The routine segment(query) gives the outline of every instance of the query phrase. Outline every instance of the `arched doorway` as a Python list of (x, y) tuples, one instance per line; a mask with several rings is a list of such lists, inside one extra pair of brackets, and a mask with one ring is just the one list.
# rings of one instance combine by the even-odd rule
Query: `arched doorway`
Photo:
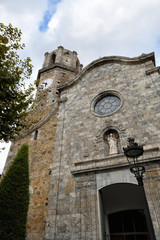
[(100, 191), (101, 213), (101, 223), (103, 227), (101, 228), (102, 232), (102, 239), (105, 240), (150, 240), (148, 227), (150, 223), (149, 223), (148, 219), (150, 219), (148, 209), (147, 211), (146, 204), (144, 201), (143, 193), (138, 185), (134, 184), (126, 183), (118, 183), (114, 184), (104, 187), (98, 191)]

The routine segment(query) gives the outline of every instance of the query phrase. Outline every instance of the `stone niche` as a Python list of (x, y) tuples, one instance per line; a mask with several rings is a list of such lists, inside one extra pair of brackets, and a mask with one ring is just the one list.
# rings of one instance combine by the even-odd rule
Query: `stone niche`
[(111, 129), (107, 130), (104, 134), (104, 136), (103, 136), (106, 148), (106, 150), (109, 156), (110, 155), (116, 154), (120, 153), (120, 140), (119, 135), (117, 130), (113, 129)]

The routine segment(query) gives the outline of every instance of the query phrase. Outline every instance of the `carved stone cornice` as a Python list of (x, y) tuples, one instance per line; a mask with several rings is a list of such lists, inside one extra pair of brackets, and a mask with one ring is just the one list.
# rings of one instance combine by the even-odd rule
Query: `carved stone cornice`
[(68, 71), (77, 73), (77, 69), (70, 67), (66, 66), (63, 64), (58, 63), (54, 63), (54, 64), (48, 67), (45, 67), (39, 70), (38, 73), (37, 78), (40, 78), (40, 75), (45, 72), (47, 72), (54, 69), (54, 68), (58, 68), (63, 69)]
[(154, 73), (157, 72), (160, 74), (160, 67), (156, 67), (151, 69), (150, 69), (146, 71), (146, 74), (149, 75)]
[[(108, 156), (104, 158), (98, 159), (91, 159), (83, 161), (75, 162), (73, 168), (72, 166), (71, 172), (73, 175), (84, 174), (94, 172), (108, 171), (121, 169), (124, 168), (129, 168), (128, 163), (125, 156), (121, 153), (122, 154), (117, 154)], [(157, 147), (153, 148), (147, 149), (144, 151), (144, 155), (143, 158), (139, 160), (140, 163), (145, 164), (145, 165), (156, 161), (160, 161), (160, 155), (159, 148)]]

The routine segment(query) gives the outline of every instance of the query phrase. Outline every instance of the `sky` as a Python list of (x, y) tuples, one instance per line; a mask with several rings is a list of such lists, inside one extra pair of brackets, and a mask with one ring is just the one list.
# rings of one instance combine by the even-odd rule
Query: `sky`
[[(101, 57), (108, 56), (118, 56), (135, 57), (145, 53), (155, 52), (156, 64), (158, 67), (160, 64), (160, 32), (159, 28), (160, 18), (160, 0), (82, 0), (6, 0), (0, 0), (0, 21), (7, 25), (10, 23), (15, 27), (21, 29), (23, 34), (22, 39), (26, 46), (23, 52), (19, 53), (22, 58), (30, 57), (34, 66), (32, 75), (30, 79), (26, 80), (26, 84), (33, 83), (37, 76), (38, 71), (42, 66), (45, 52), (50, 52), (54, 50), (59, 46), (62, 46), (66, 49), (77, 52), (80, 62), (85, 66), (91, 62)], [(0, 173), (2, 171), (9, 146), (7, 144), (7, 149), (0, 152)]]

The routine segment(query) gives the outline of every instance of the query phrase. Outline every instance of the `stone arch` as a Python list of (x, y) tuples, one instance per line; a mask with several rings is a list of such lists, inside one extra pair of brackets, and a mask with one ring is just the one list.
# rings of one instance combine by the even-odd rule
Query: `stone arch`
[(118, 133), (121, 139), (121, 135), (125, 134), (126, 130), (123, 126), (117, 123), (114, 124), (114, 123), (106, 121), (105, 125), (106, 125), (103, 129), (96, 132), (96, 137), (97, 139), (102, 138), (103, 138), (103, 137), (105, 133), (106, 132), (111, 129), (113, 129), (118, 132)]
[(69, 56), (70, 55), (69, 51), (65, 51), (64, 54), (64, 55)]
[(110, 122), (109, 124), (107, 120), (106, 122), (106, 127), (101, 131), (102, 133), (102, 135), (107, 131), (110, 129), (112, 129), (116, 130), (119, 134), (120, 135), (124, 133), (126, 129), (120, 124), (118, 122), (114, 123)]
[[(129, 234), (133, 237), (131, 239), (140, 234), (142, 234), (145, 236), (141, 239), (147, 239), (146, 237), (149, 236), (150, 230), (149, 230), (152, 224), (149, 213), (146, 207), (146, 201), (144, 198), (142, 189), (138, 185), (130, 183), (124, 183), (118, 182), (120, 183), (113, 184), (106, 186), (102, 187), (99, 191), (100, 214), (101, 234), (101, 239), (105, 240), (106, 239), (114, 239), (114, 234), (116, 233), (120, 239), (125, 239), (125, 234)], [(129, 228), (126, 230), (122, 229), (114, 233), (114, 229), (116, 228), (117, 217), (118, 216), (120, 221), (123, 221), (125, 215), (126, 219), (131, 216), (131, 221), (134, 226), (133, 217), (138, 214), (143, 216), (144, 221), (143, 226), (144, 229), (134, 229), (130, 230)], [(117, 225), (120, 225), (119, 222)], [(115, 224), (114, 226), (113, 221)], [(112, 223), (112, 228), (111, 226)]]
[(56, 58), (56, 54), (54, 53), (53, 53), (50, 58), (50, 60), (49, 65), (53, 65), (55, 62)]
[(107, 214), (109, 214), (120, 211), (124, 210), (133, 209), (139, 209), (144, 207), (143, 203), (143, 199), (141, 191), (141, 189), (137, 184), (120, 182), (119, 183), (111, 184), (107, 186), (102, 187), (99, 191), (102, 193), (104, 199), (103, 201), (106, 209), (105, 210)]

